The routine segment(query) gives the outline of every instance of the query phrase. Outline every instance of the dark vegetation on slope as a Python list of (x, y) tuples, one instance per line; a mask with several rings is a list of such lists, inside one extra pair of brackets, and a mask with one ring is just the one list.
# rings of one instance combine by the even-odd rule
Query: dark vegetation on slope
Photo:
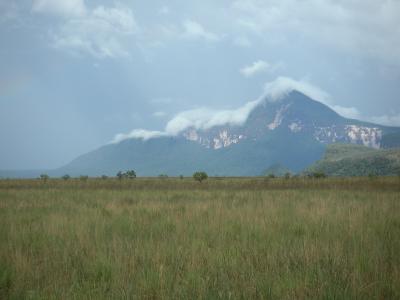
[(378, 150), (358, 145), (344, 144), (333, 144), (328, 146), (324, 158), (316, 163), (306, 170), (306, 172), (322, 172), (329, 176), (387, 176), (400, 175), (400, 149), (392, 149)]

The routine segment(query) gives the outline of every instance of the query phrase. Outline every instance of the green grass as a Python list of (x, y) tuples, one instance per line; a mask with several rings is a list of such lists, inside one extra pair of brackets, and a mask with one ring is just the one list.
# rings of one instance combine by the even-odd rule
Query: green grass
[(46, 182), (38, 180), (0, 180), (0, 299), (279, 299), (400, 299), (400, 178), (391, 178), (315, 179), (212, 178), (200, 184), (191, 179), (140, 179), (119, 181), (114, 179), (100, 180), (50, 180)]

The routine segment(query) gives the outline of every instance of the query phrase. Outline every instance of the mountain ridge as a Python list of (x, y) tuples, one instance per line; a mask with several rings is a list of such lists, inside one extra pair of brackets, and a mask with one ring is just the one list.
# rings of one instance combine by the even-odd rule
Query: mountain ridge
[(87, 175), (93, 176), (114, 175), (121, 170), (134, 169), (139, 176), (156, 176), (160, 174), (167, 174), (171, 176), (190, 175), (197, 170), (205, 170), (209, 175), (232, 176), (260, 176), (271, 166), (280, 164), (297, 173), (302, 171), (322, 158), (328, 145), (336, 143), (341, 143), (361, 145), (376, 149), (387, 148), (400, 143), (400, 128), (383, 126), (357, 120), (344, 118), (323, 103), (316, 101), (297, 91), (292, 91), (280, 100), (263, 99), (251, 109), (245, 121), (241, 124), (230, 122), (224, 125), (217, 125), (209, 127), (190, 126), (173, 135), (152, 136), (148, 139), (132, 138), (109, 144), (78, 157), (65, 166), (48, 172), (52, 176), (60, 176), (67, 174), (72, 176)]
[(73, 173), (84, 164), (86, 170), (93, 170), (95, 174), (100, 175), (101, 171), (113, 173), (121, 169), (133, 168), (140, 174), (147, 176), (155, 176), (159, 174), (180, 175), (189, 175), (197, 170), (207, 171), (210, 175), (249, 176), (260, 175), (273, 164), (281, 164), (296, 172), (300, 172), (324, 156), (326, 146), (333, 143), (345, 143), (362, 145), (378, 149), (382, 147), (383, 136), (387, 133), (400, 132), (400, 128), (393, 128), (356, 120), (344, 118), (324, 104), (314, 100), (299, 92), (293, 91), (277, 102), (264, 99), (251, 110), (244, 124), (229, 124), (213, 126), (209, 128), (197, 128), (193, 126), (187, 128), (174, 136), (155, 137), (147, 140), (139, 139), (131, 139), (99, 149), (99, 152), (92, 152), (61, 169), (65, 172)]

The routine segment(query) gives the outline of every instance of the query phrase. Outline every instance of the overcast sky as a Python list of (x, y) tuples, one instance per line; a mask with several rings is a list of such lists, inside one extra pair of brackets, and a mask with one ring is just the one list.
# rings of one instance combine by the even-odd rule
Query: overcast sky
[(54, 168), (63, 165), (77, 156), (114, 140), (117, 134), (125, 134), (140, 128), (163, 132), (169, 128), (170, 120), (194, 111), (210, 114), (235, 110), (235, 116), (247, 107), (249, 101), (255, 100), (265, 93), (265, 86), (287, 83), (297, 86), (308, 87), (322, 95), (324, 99), (319, 99), (346, 116), (392, 125), (400, 125), (400, 0), (368, 0), (240, 0), (164, 1), (156, 0), (138, 1), (48, 0), (0, 0), (0, 169)]

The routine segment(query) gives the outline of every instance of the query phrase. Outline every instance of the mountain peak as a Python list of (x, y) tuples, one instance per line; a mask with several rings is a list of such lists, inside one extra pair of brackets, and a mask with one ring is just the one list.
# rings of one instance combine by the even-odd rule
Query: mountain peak
[(278, 100), (272, 100), (267, 97), (261, 101), (250, 111), (246, 120), (242, 125), (232, 125), (228, 124), (215, 126), (204, 129), (198, 129), (191, 127), (182, 132), (181, 136), (190, 141), (196, 142), (207, 148), (218, 150), (219, 149), (229, 147), (247, 140), (254, 140), (263, 139), (278, 134), (282, 136), (301, 135), (305, 135), (310, 136), (320, 143), (325, 144), (329, 144), (338, 142), (359, 144), (370, 147), (376, 148), (380, 148), (383, 130), (381, 126), (361, 122), (344, 118), (323, 103), (314, 100), (297, 90), (293, 90)]

